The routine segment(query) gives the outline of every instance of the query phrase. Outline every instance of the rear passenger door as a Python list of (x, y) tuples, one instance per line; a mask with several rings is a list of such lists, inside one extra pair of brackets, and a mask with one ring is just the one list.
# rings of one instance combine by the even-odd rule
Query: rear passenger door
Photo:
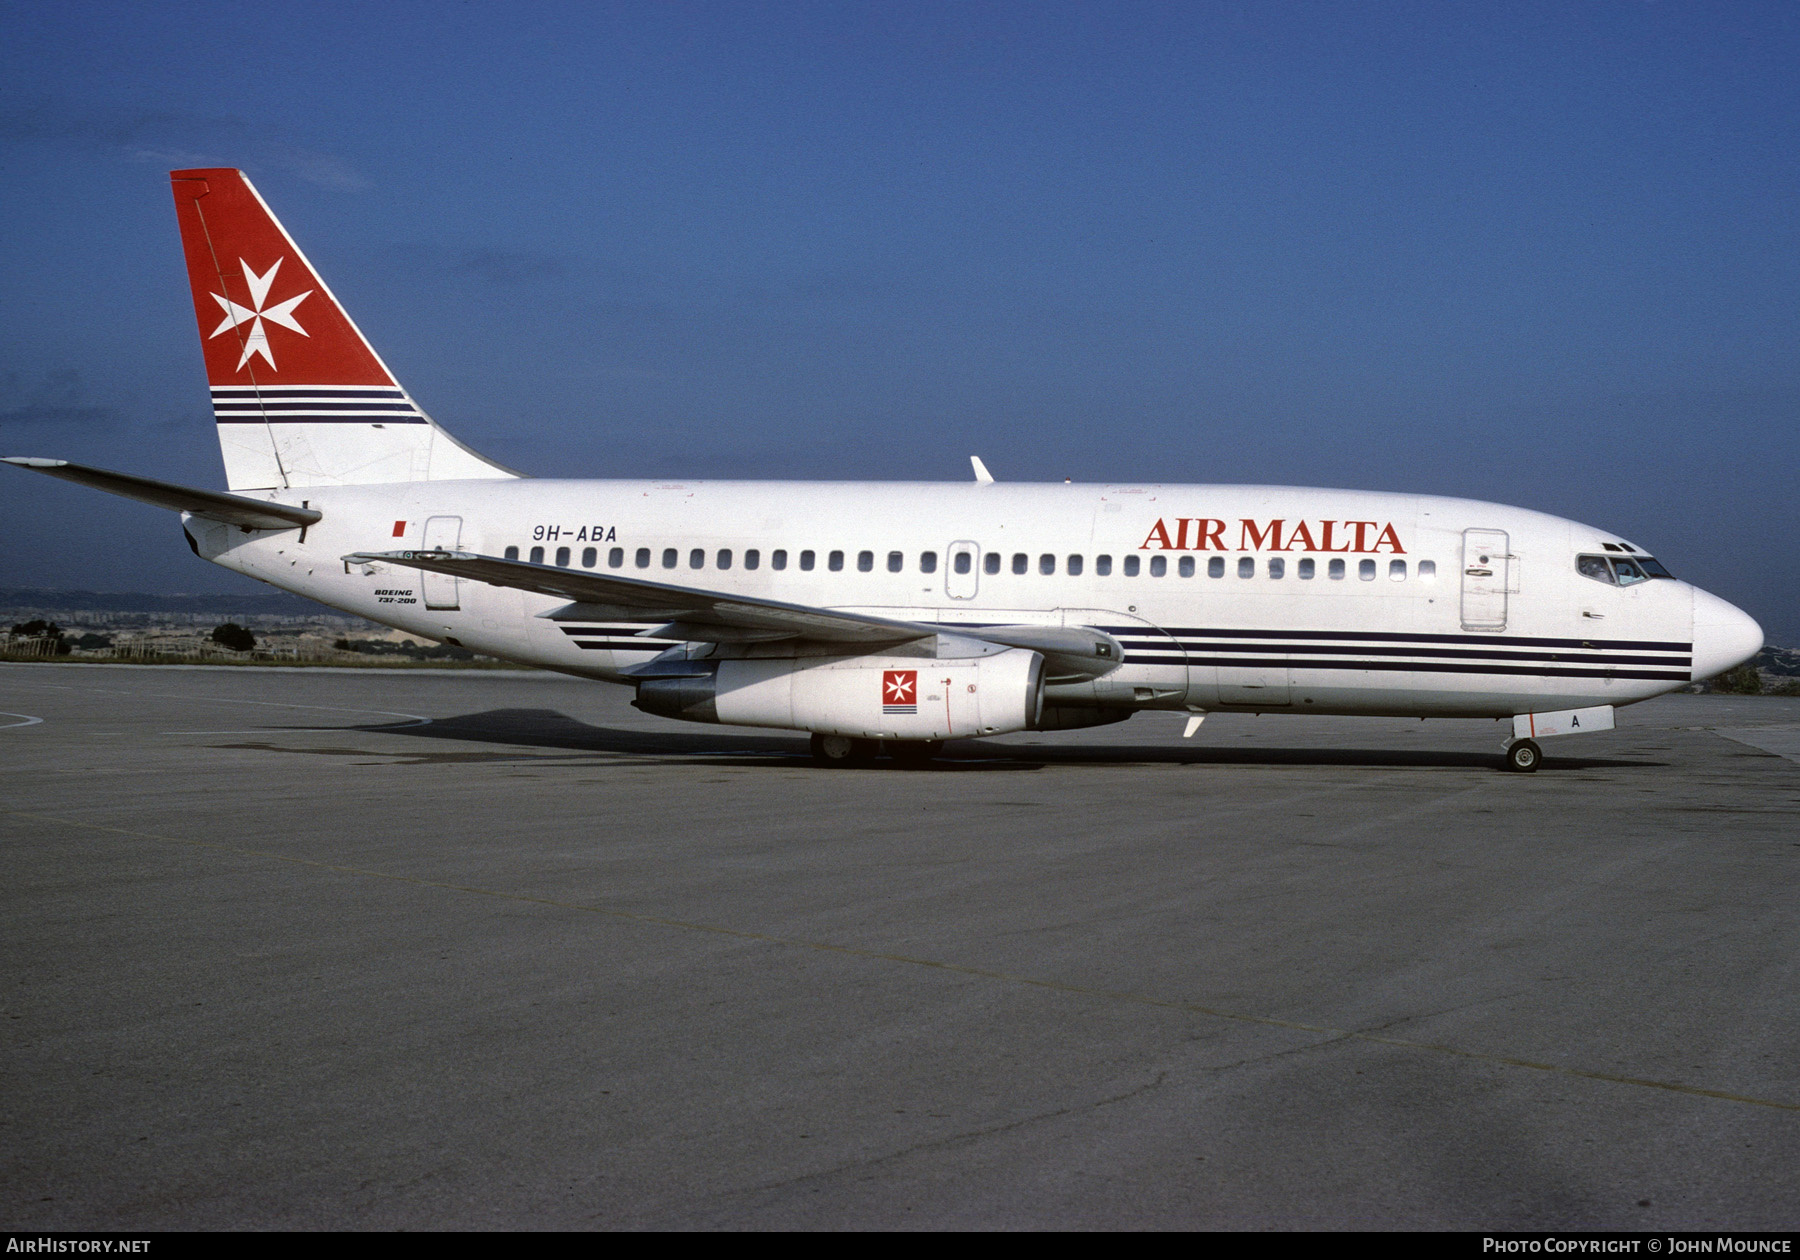
[[(425, 608), (436, 610), (459, 610), (459, 579), (441, 574), (422, 572)], [(434, 516), (427, 519), (423, 539), (423, 549), (453, 551), (459, 549), (462, 520), (459, 516)]]

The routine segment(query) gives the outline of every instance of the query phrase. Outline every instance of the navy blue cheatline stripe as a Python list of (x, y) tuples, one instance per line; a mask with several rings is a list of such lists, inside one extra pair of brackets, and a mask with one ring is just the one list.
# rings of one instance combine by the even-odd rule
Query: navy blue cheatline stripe
[[(1449, 634), (1429, 634), (1308, 630), (1280, 631), (1276, 630), (1191, 628), (1158, 628), (1172, 637), (1296, 640), (1338, 640), (1358, 642), (1477, 644), (1530, 647), (1557, 647), (1581, 649), (1624, 649), (1681, 652), (1691, 651), (1691, 643), (1626, 640), (1545, 638), (1499, 635)], [(1126, 632), (1147, 633), (1146, 628), (1140, 626), (1121, 628)], [(1120, 632), (1103, 626), (1111, 634)]]
[(264, 411), (279, 412), (302, 411), (369, 411), (413, 413), (416, 409), (405, 401), (350, 401), (346, 402), (301, 400), (265, 400), (219, 401), (214, 404), (215, 413)]
[(268, 423), (291, 424), (393, 424), (397, 425), (428, 424), (427, 420), (415, 412), (408, 414), (369, 411), (351, 415), (302, 413), (286, 414), (267, 414), (261, 411), (252, 413), (215, 414), (217, 424), (254, 424)]
[(1473, 674), (1549, 677), (1646, 679), (1645, 680), (1689, 682), (1689, 670), (1587, 669), (1537, 665), (1515, 666), (1445, 662), (1424, 662), (1345, 660), (1319, 660), (1291, 661), (1286, 658), (1220, 658), (1161, 656), (1141, 656), (1128, 653), (1124, 664), (1205, 665), (1236, 667), (1285, 667), (1289, 669)]
[(1207, 644), (1183, 643), (1183, 647), (1193, 651), (1260, 653), (1278, 651), (1296, 656), (1356, 654), (1377, 657), (1409, 657), (1429, 659), (1458, 659), (1552, 663), (1577, 662), (1616, 663), (1672, 666), (1691, 664), (1691, 657), (1684, 655), (1612, 655), (1594, 652), (1522, 652), (1514, 653), (1475, 649), (1465, 650), (1460, 649), (1303, 644)]
[[(1346, 650), (1356, 650), (1350, 644), (1361, 643), (1489, 645), (1519, 648), (1559, 648), (1592, 651), (1632, 650), (1690, 654), (1692, 643), (1659, 641), (1552, 638), (1498, 635), (1302, 630), (1231, 629), (1160, 627), (1137, 624), (1126, 626), (1102, 626), (1095, 627), (1116, 637), (1148, 638), (1159, 642), (1166, 639), (1233, 639), (1286, 641), (1343, 642)], [(952, 628), (978, 630), (1002, 624), (995, 622), (940, 623)], [(1222, 645), (1206, 645), (1215, 650), (1224, 650)]]

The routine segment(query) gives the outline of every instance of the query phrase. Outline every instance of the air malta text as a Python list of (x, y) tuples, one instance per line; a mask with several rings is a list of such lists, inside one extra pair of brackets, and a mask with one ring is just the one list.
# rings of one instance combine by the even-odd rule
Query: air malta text
[(1235, 548), (1226, 541), (1231, 522), (1207, 518), (1177, 518), (1173, 520), (1159, 519), (1138, 550), (1191, 551), (1300, 551), (1324, 553), (1379, 553), (1385, 549), (1394, 554), (1406, 554), (1393, 524), (1375, 521), (1299, 521), (1290, 526), (1281, 518), (1261, 522), (1243, 518), (1236, 523)]

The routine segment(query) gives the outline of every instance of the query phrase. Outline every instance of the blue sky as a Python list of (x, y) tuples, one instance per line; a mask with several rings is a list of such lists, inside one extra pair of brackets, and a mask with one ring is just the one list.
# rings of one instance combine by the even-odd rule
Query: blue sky
[[(1776, 643), (1800, 644), (1800, 508), (1800, 9), (1790, 4), (1365, 4), (1218, 4), (0, 5), (0, 446), (207, 485), (223, 484), (165, 176), (174, 165), (243, 166), (418, 400), (462, 440), (523, 470), (564, 475), (963, 479), (975, 451), (1004, 479), (1246, 481), (1414, 490), (1520, 503), (1618, 530), (1760, 618)], [(203, 592), (245, 581), (191, 558), (170, 515), (0, 468), (0, 584)]]

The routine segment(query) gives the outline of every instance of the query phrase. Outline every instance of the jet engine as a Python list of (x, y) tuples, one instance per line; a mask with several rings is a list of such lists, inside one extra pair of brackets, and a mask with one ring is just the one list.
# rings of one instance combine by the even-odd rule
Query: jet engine
[(646, 678), (639, 683), (635, 706), (646, 713), (692, 721), (805, 730), (821, 734), (910, 741), (940, 740), (1006, 733), (1036, 727), (1042, 708), (1044, 657), (1035, 651), (1012, 647), (978, 657), (943, 659), (886, 655), (846, 657), (691, 661), (685, 675)]

